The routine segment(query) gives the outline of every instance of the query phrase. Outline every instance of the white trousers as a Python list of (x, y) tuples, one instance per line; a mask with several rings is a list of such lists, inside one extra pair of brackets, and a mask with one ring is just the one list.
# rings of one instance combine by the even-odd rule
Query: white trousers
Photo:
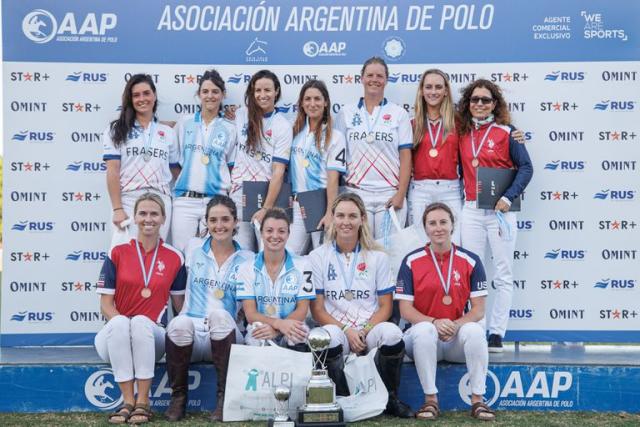
[(456, 244), (460, 245), (460, 219), (462, 207), (462, 197), (460, 180), (433, 180), (425, 179), (411, 182), (408, 195), (409, 211), (409, 223), (424, 226), (422, 219), (425, 208), (430, 204), (436, 202), (441, 202), (446, 204), (452, 211), (454, 215), (454, 228), (452, 237), (452, 241)]
[(511, 230), (511, 240), (506, 240), (505, 236), (500, 236), (498, 220), (496, 214), (493, 210), (478, 209), (473, 206), (476, 202), (465, 202), (462, 213), (461, 230), (462, 246), (478, 255), (485, 265), (485, 249), (488, 241), (490, 247), (494, 271), (493, 281), (495, 286), (492, 310), (486, 315), (489, 333), (504, 336), (507, 328), (512, 301), (513, 287), (513, 255), (515, 247), (517, 231), (517, 218), (514, 212), (505, 213), (505, 219)]
[[(245, 344), (253, 346), (260, 346), (265, 344), (265, 340), (257, 339), (252, 336), (254, 329), (258, 326), (257, 321), (253, 323), (248, 325), (247, 328), (247, 332), (245, 336)], [(305, 337), (302, 341), (293, 341), (288, 339), (281, 335), (272, 340), (273, 341), (280, 346), (284, 346), (288, 345), (291, 346), (305, 342), (309, 332), (309, 327), (305, 324), (302, 325), (306, 332)]]
[(307, 233), (301, 213), (299, 202), (295, 199), (293, 206), (293, 222), (290, 228), (290, 235), (286, 245), (288, 250), (298, 255), (306, 255), (309, 242), (311, 240), (313, 250), (320, 245), (320, 241), (323, 231), (319, 231), (311, 233)]
[(237, 191), (231, 193), (230, 196), (235, 203), (238, 213), (238, 233), (234, 238), (243, 249), (257, 252), (258, 245), (255, 229), (252, 223), (250, 222), (251, 218), (243, 219), (243, 201), (242, 203), (243, 193), (241, 186)]
[[(122, 193), (121, 198), (123, 208), (128, 217), (130, 218), (131, 222), (128, 228), (129, 235), (132, 238), (136, 238), (138, 233), (137, 226), (134, 220), (134, 209), (136, 200), (144, 193), (149, 191), (145, 189)], [(166, 217), (165, 222), (160, 230), (160, 234), (163, 240), (166, 240), (169, 233), (170, 225), (172, 217), (172, 200), (170, 196), (153, 191), (151, 192), (160, 196), (164, 202)], [(112, 234), (116, 231), (115, 225), (112, 224)]]
[(122, 315), (118, 315), (111, 318), (96, 335), (94, 342), (98, 355), (106, 362), (111, 364), (115, 381), (119, 383), (136, 379), (141, 380), (153, 378), (155, 364), (164, 354), (164, 339), (165, 333), (164, 329), (143, 315), (138, 315), (131, 318)]
[(211, 198), (197, 198), (179, 197), (173, 200), (173, 213), (171, 219), (171, 231), (172, 245), (179, 250), (184, 252), (190, 239), (197, 236), (202, 232), (207, 230), (205, 219), (207, 204)]
[[(393, 323), (389, 322), (382, 322), (375, 325), (367, 335), (366, 337), (367, 351), (384, 345), (391, 346), (398, 344), (403, 338), (403, 334), (399, 327)], [(342, 344), (343, 354), (346, 357), (351, 351), (348, 339), (345, 333), (336, 325), (323, 325), (324, 329), (328, 331), (331, 337), (330, 348), (334, 348)]]
[(488, 348), (484, 328), (478, 323), (467, 323), (462, 326), (454, 338), (450, 341), (446, 342), (439, 340), (436, 328), (431, 322), (419, 322), (406, 331), (404, 337), (406, 352), (414, 361), (419, 378), (424, 394), (435, 394), (439, 392), (436, 386), (436, 379), (437, 361), (444, 360), (459, 363), (466, 363), (472, 393), (478, 395), (484, 395), (486, 379), (488, 368)]
[[(351, 191), (359, 195), (364, 202), (367, 213), (369, 226), (373, 234), (375, 239), (380, 239), (385, 237), (385, 233), (391, 234), (395, 231), (393, 225), (390, 220), (385, 221), (385, 215), (387, 211), (386, 204), (391, 197), (397, 192), (393, 188), (389, 191), (381, 191), (375, 192), (352, 188), (348, 188), (347, 191)], [(401, 209), (396, 211), (397, 216), (401, 226), (404, 227), (408, 210), (406, 198)]]
[(181, 315), (174, 317), (167, 327), (167, 336), (176, 345), (182, 347), (193, 344), (193, 349), (191, 358), (191, 362), (206, 361), (212, 361), (212, 357), (211, 340), (219, 341), (227, 336), (235, 329), (236, 341), (237, 344), (243, 344), (243, 338), (232, 316), (224, 309), (211, 310), (207, 318), (196, 318), (185, 315)]

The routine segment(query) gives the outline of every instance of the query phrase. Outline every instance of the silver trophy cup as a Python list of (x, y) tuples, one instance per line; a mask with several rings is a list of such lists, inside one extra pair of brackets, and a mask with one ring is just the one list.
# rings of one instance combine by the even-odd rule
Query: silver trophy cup
[(336, 402), (335, 385), (328, 375), (326, 368), (326, 358), (331, 339), (329, 333), (323, 328), (318, 327), (311, 330), (308, 337), (308, 344), (313, 356), (313, 361), (312, 374), (306, 389), (306, 394), (305, 405), (298, 409), (297, 426), (312, 426), (321, 424), (325, 426), (339, 426), (344, 425), (342, 410)]
[(295, 427), (295, 423), (289, 419), (288, 412), (288, 402), (291, 392), (288, 386), (281, 385), (274, 389), (274, 395), (276, 402), (274, 418), (268, 420), (268, 427)]

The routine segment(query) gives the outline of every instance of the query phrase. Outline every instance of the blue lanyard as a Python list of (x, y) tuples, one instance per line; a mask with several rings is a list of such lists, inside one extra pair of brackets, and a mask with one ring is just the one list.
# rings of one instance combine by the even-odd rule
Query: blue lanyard
[[(213, 149), (213, 140), (216, 133), (218, 117), (213, 119), (212, 126), (210, 133), (205, 146), (203, 148), (203, 153), (209, 156)], [(201, 118), (201, 113), (197, 111), (195, 118), (195, 122), (201, 123), (198, 129), (198, 132), (202, 132), (202, 126), (204, 122)], [(204, 131), (203, 133), (203, 140), (204, 138)]]

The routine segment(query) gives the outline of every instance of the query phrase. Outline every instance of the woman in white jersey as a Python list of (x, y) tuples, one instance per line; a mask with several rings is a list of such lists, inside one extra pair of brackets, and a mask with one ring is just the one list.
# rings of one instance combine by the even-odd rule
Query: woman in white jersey
[[(317, 80), (308, 80), (301, 89), (297, 105), (298, 109), (297, 116), (293, 126), (293, 139), (289, 172), (294, 196), (294, 219), (291, 228), (291, 234), (286, 247), (298, 255), (304, 253), (309, 241), (309, 235), (306, 231), (302, 217), (299, 203), (295, 197), (302, 192), (325, 189), (326, 195), (327, 209), (324, 216), (318, 225), (316, 229), (327, 229), (331, 221), (331, 206), (338, 193), (339, 176), (346, 172), (346, 150), (344, 137), (341, 132), (333, 128), (333, 123), (330, 111), (331, 104), (328, 91), (324, 82)], [(319, 245), (321, 232), (311, 233), (313, 248)]]
[[(282, 185), (289, 160), (292, 138), (291, 126), (284, 116), (278, 113), (275, 105), (281, 96), (280, 82), (277, 76), (269, 70), (261, 70), (253, 75), (247, 87), (244, 97), (246, 108), (238, 110), (235, 121), (237, 133), (237, 147), (236, 158), (232, 174), (232, 185), (231, 196), (239, 210), (239, 228), (238, 241), (244, 249), (255, 250), (257, 246), (254, 229), (252, 224), (254, 220), (260, 223), (267, 209), (274, 206)], [(243, 200), (242, 183), (249, 181), (268, 181), (269, 185), (267, 194), (259, 211), (254, 214), (253, 218), (243, 218), (242, 212)]]
[(232, 344), (244, 342), (238, 326), (241, 321), (239, 314), (240, 307), (236, 301), (236, 288), (238, 284), (238, 270), (241, 263), (253, 259), (253, 253), (240, 248), (233, 238), (237, 224), (237, 209), (235, 204), (227, 195), (216, 195), (207, 203), (205, 217), (209, 235), (206, 239), (193, 238), (188, 245), (185, 263), (188, 273), (185, 301), (181, 313), (170, 322), (167, 328), (166, 347), (167, 370), (172, 391), (171, 403), (164, 416), (171, 421), (178, 421), (184, 417), (187, 402), (188, 376), (189, 362), (212, 361), (216, 369), (217, 385), (216, 408), (212, 415), (212, 421), (221, 421), (229, 357)]
[(367, 212), (361, 198), (355, 193), (343, 193), (336, 198), (332, 206), (332, 223), (327, 234), (327, 242), (310, 253), (309, 258), (316, 291), (316, 300), (312, 302), (311, 310), (315, 321), (325, 328), (332, 337), (327, 356), (327, 365), (329, 374), (336, 384), (336, 392), (340, 395), (349, 395), (343, 371), (343, 357), (350, 352), (365, 353), (377, 346), (376, 364), (389, 393), (386, 413), (403, 418), (414, 417), (411, 409), (397, 398), (402, 364), (405, 351), (401, 328), (388, 321), (392, 314), (394, 286), (390, 272), (388, 256), (373, 239), (367, 221)]
[[(134, 74), (128, 81), (123, 91), (121, 109), (119, 118), (113, 121), (102, 136), (104, 152), (103, 159), (106, 163), (107, 171), (107, 186), (113, 211), (112, 220), (115, 227), (124, 228), (133, 216), (133, 206), (138, 197), (147, 192), (158, 194), (163, 200), (168, 218), (171, 218), (171, 198), (169, 186), (173, 175), (178, 176), (178, 154), (177, 143), (173, 129), (159, 122), (155, 116), (157, 108), (156, 88), (151, 76), (143, 74)], [(160, 231), (162, 238), (166, 239), (169, 229), (169, 221), (165, 221)], [(129, 234), (134, 237), (137, 233), (136, 224), (131, 224)]]
[(177, 179), (174, 190), (173, 218), (171, 224), (172, 244), (183, 252), (189, 240), (205, 228), (202, 214), (212, 196), (219, 195), (227, 195), (231, 187), (230, 171), (233, 166), (235, 154), (236, 131), (234, 125), (221, 116), (221, 103), (225, 96), (225, 82), (216, 70), (207, 70), (201, 77), (197, 94), (201, 104), (201, 110), (195, 114), (182, 117), (178, 122), (176, 129), (179, 151), (180, 174)]
[(347, 173), (345, 180), (348, 187), (362, 198), (367, 209), (369, 225), (376, 239), (384, 237), (390, 230), (391, 223), (386, 211), (391, 205), (396, 210), (401, 223), (404, 224), (406, 217), (406, 195), (411, 175), (412, 130), (408, 115), (401, 107), (387, 100), (384, 95), (384, 89), (387, 83), (388, 68), (384, 60), (378, 57), (372, 57), (364, 63), (361, 73), (364, 95), (357, 104), (347, 105), (340, 111), (336, 127), (344, 133), (347, 146)]

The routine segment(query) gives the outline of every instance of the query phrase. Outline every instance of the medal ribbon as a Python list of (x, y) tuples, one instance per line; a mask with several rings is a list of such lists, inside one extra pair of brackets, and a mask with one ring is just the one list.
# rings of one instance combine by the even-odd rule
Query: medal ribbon
[[(215, 117), (211, 124), (212, 127), (205, 145), (203, 148), (203, 155), (209, 156), (213, 150), (213, 141), (216, 131), (217, 127), (218, 117)], [(204, 141), (205, 133), (202, 128), (205, 122), (201, 118), (201, 113), (197, 112), (195, 117), (195, 121), (201, 123), (201, 126), (199, 128), (199, 132), (201, 132), (203, 136)]]
[(427, 126), (431, 142), (432, 148), (436, 148), (437, 144), (437, 139), (439, 136), (442, 129), (442, 119), (439, 119), (433, 123), (437, 123), (438, 125), (435, 135), (432, 132), (432, 125), (431, 120), (428, 120)]
[(300, 146), (299, 141), (304, 136), (304, 143), (302, 146), (303, 156), (303, 160), (307, 158), (309, 153), (311, 149), (310, 145), (310, 141), (315, 142), (315, 138), (310, 129), (308, 117), (306, 121), (305, 127), (302, 132), (298, 133), (295, 138), (294, 141), (296, 147)]
[(337, 263), (340, 270), (341, 277), (343, 277), (343, 282), (347, 291), (350, 292), (352, 291), (353, 282), (355, 275), (355, 270), (358, 259), (360, 249), (360, 245), (358, 243), (354, 252), (354, 257), (351, 264), (350, 272), (350, 276), (346, 276), (343, 264), (339, 257), (339, 252), (337, 246), (334, 241), (334, 252)]
[(434, 252), (431, 246), (430, 246), (429, 250), (439, 278), (442, 286), (446, 295), (449, 295), (450, 283), (451, 278), (453, 261), (454, 251), (454, 246), (452, 245), (450, 252), (450, 257), (448, 271), (447, 280), (445, 284), (443, 275), (439, 265), (437, 262)]
[(157, 124), (155, 118), (150, 122), (149, 127), (149, 134), (148, 138), (144, 128), (142, 128), (142, 135), (144, 152), (147, 153), (150, 149), (153, 138)]
[(137, 252), (139, 263), (142, 271), (144, 287), (148, 288), (151, 278), (156, 259), (158, 253), (159, 245), (160, 241), (158, 239), (150, 267), (148, 272), (146, 271), (142, 254), (140, 249), (140, 245), (137, 239), (135, 241)]
[[(277, 286), (279, 279), (280, 273), (286, 261), (286, 252), (285, 257), (278, 271), (278, 275), (273, 283), (267, 271), (266, 277), (261, 268), (259, 272), (261, 276), (261, 280), (265, 283), (265, 289), (267, 296), (271, 299), (271, 303), (267, 305), (275, 306), (273, 307), (276, 308), (276, 313), (279, 305), (276, 299), (280, 296), (281, 286)], [(266, 262), (264, 265), (266, 271)], [(269, 280), (266, 283), (265, 280)]]
[(371, 115), (369, 115), (368, 111), (367, 111), (365, 102), (363, 100), (362, 106), (360, 109), (364, 115), (366, 119), (365, 121), (367, 128), (367, 135), (373, 134), (373, 130), (376, 126), (382, 110), (382, 106), (381, 105), (377, 107), (378, 111), (372, 126), (370, 122)]
[[(224, 275), (222, 280), (221, 285), (224, 288), (225, 283), (229, 283), (229, 277), (235, 263), (235, 259), (238, 254), (237, 249), (223, 264), (221, 267), (228, 263), (227, 268)], [(208, 238), (208, 245), (210, 249), (211, 247), (211, 237)], [(208, 250), (211, 252), (211, 256), (215, 261), (215, 257), (213, 256), (212, 249)], [(226, 289), (217, 288), (224, 291)], [(216, 274), (217, 277), (217, 271)]]
[(491, 130), (495, 125), (495, 123), (492, 123), (488, 128), (485, 133), (481, 140), (479, 147), (476, 149), (474, 134), (474, 130), (471, 130), (471, 139), (472, 151), (473, 157), (477, 159), (482, 148)]

